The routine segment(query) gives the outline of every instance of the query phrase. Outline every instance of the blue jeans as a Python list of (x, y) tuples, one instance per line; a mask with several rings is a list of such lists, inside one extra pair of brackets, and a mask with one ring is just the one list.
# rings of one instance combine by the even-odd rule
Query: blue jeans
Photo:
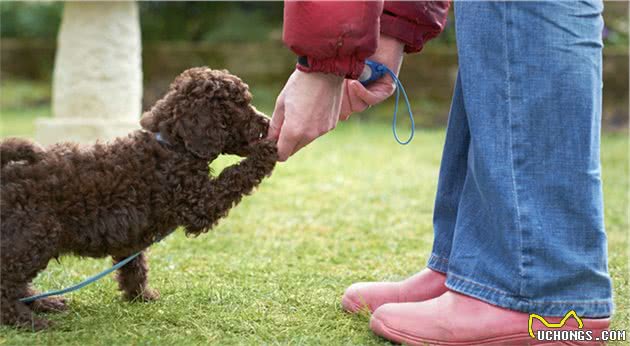
[(447, 274), (446, 285), (453, 290), (505, 308), (548, 316), (564, 316), (570, 309), (585, 317), (609, 317), (613, 310), (611, 283), (607, 270), (607, 241), (604, 227), (600, 161), (600, 131), (602, 88), (602, 2), (555, 2), (455, 2), (459, 70), (450, 113), (434, 212), (435, 240), (428, 267)]

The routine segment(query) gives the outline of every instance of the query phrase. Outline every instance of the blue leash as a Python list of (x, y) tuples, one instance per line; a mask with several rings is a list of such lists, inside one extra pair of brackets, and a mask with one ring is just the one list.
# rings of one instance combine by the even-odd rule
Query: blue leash
[(63, 294), (78, 290), (96, 281), (118, 269), (122, 267), (131, 261), (138, 256), (142, 252), (138, 252), (121, 261), (110, 268), (83, 281), (77, 284), (63, 289), (51, 291), (19, 299), (22, 303), (29, 303), (39, 299), (45, 298), (50, 296), (59, 295), (63, 295)]
[[(142, 253), (142, 250), (132, 255), (117, 263), (112, 267), (101, 272), (93, 276), (88, 278), (81, 282), (77, 284), (63, 289), (51, 291), (19, 299), (20, 302), (27, 303), (33, 302), (33, 301), (51, 296), (58, 295), (63, 295), (63, 294), (78, 290), (95, 282), (127, 264), (138, 256)], [(175, 231), (175, 228), (156, 241), (156, 243), (160, 241)]]
[[(396, 84), (396, 90), (395, 105), (392, 123), (392, 130), (395, 140), (402, 145), (406, 145), (410, 143), (414, 136), (415, 132), (415, 123), (409, 100), (406, 92), (401, 82), (393, 71), (383, 64), (370, 60), (366, 60), (364, 70), (358, 80), (365, 86), (374, 81), (381, 78), (385, 73), (389, 74)], [(401, 90), (405, 100), (411, 125), (411, 132), (409, 137), (406, 141), (402, 141), (399, 137), (397, 131), (397, 117), (399, 100)]]

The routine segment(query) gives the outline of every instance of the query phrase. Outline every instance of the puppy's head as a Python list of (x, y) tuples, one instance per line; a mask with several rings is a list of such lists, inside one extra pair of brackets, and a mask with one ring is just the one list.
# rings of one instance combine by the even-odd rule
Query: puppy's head
[(140, 124), (145, 129), (152, 132), (159, 132), (169, 144), (182, 147), (200, 158), (212, 160), (220, 154), (232, 154), (244, 156), (249, 153), (250, 144), (266, 136), (269, 124), (268, 118), (254, 108), (250, 103), (252, 97), (247, 84), (225, 70), (213, 70), (203, 67), (187, 69), (172, 82), (166, 95), (161, 99), (148, 111), (143, 114)]

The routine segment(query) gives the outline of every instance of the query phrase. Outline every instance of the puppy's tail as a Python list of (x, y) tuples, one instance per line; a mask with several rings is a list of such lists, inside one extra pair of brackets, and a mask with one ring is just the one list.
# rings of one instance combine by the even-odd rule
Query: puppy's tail
[(19, 138), (9, 138), (0, 142), (0, 167), (3, 167), (11, 162), (18, 161), (25, 161), (32, 164), (41, 160), (45, 152), (44, 149), (31, 141)]

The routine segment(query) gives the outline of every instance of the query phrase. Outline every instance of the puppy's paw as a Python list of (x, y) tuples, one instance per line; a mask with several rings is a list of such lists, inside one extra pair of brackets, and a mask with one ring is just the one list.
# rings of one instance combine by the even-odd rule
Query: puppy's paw
[(45, 330), (51, 327), (54, 324), (50, 321), (45, 319), (38, 318), (32, 315), (30, 319), (26, 319), (22, 318), (14, 324), (16, 327), (35, 332)]
[(52, 312), (52, 313), (64, 311), (68, 309), (67, 302), (65, 298), (61, 297), (47, 297), (34, 301), (31, 305), (32, 310), (39, 312)]
[(151, 288), (146, 288), (141, 292), (134, 294), (125, 294), (125, 299), (132, 302), (149, 302), (157, 300), (161, 297), (159, 291)]
[(158, 300), (160, 298), (160, 294), (158, 290), (149, 288), (147, 288), (139, 297), (141, 300), (146, 302)]
[(277, 161), (277, 145), (275, 141), (270, 139), (263, 139), (253, 145), (253, 151), (252, 149), (253, 154), (260, 158), (266, 159), (272, 161)]
[(45, 319), (37, 318), (33, 318), (32, 322), (30, 326), (33, 331), (40, 331), (45, 330), (53, 326), (53, 322)]

